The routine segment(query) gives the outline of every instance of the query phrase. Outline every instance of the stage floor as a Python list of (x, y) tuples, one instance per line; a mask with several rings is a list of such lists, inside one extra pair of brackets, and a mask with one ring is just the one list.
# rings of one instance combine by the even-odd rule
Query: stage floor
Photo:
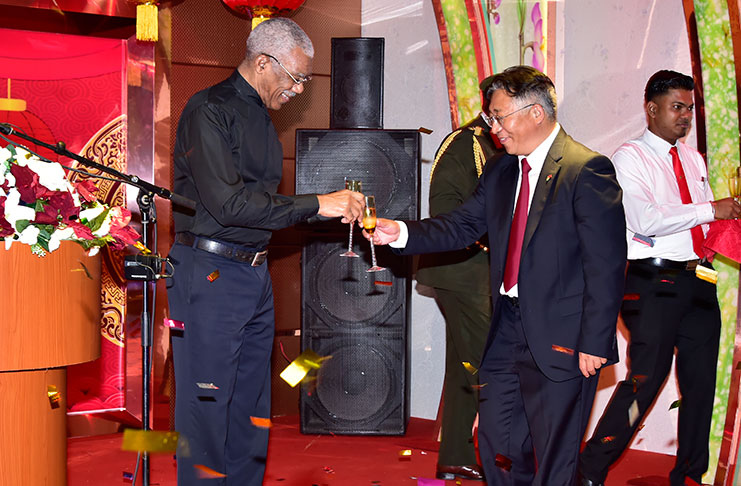
[[(274, 418), (264, 486), (413, 486), (417, 485), (442, 486), (483, 486), (483, 482), (471, 481), (425, 482), (418, 479), (434, 479), (438, 443), (434, 439), (434, 421), (419, 419), (411, 419), (406, 436), (359, 436), (303, 435), (299, 432), (298, 416)], [(120, 450), (122, 433), (100, 436), (68, 439), (68, 485), (73, 486), (131, 484), (127, 476), (134, 473), (137, 454)], [(629, 450), (614, 467), (606, 484), (610, 486), (668, 486), (668, 474), (674, 462), (674, 456)], [(176, 468), (173, 454), (152, 454), (151, 458), (150, 485), (176, 486)], [(400, 451), (411, 450), (411, 457), (400, 456)], [(136, 483), (141, 485), (141, 472)]]

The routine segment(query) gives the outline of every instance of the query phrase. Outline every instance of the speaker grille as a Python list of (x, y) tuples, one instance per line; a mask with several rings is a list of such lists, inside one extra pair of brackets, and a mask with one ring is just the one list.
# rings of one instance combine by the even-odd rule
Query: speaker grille
[(344, 188), (345, 177), (362, 180), (364, 194), (375, 195), (379, 218), (415, 220), (419, 218), (419, 132), (410, 130), (296, 130), (296, 194), (327, 193)]
[(330, 128), (382, 128), (384, 42), (384, 38), (332, 38), (331, 107)]
[(384, 272), (366, 273), (370, 265), (369, 243), (357, 232), (353, 251), (359, 254), (359, 259), (338, 256), (347, 249), (347, 235), (306, 233), (302, 262), (302, 349), (311, 349), (322, 356), (330, 356), (316, 373), (315, 378), (303, 384), (300, 403), (302, 433), (385, 434), (404, 434), (408, 418), (408, 331), (409, 309), (407, 303), (411, 292), (409, 274), (410, 260), (393, 254), (386, 248), (377, 248), (378, 264), (388, 268)]

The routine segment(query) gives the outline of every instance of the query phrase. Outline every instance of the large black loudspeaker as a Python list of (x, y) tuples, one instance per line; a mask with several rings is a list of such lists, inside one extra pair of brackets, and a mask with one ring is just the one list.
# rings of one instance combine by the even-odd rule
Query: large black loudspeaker
[(344, 188), (344, 178), (361, 180), (364, 194), (375, 196), (378, 218), (416, 220), (419, 213), (419, 167), (420, 139), (419, 132), (413, 130), (296, 130), (296, 156), (295, 189), (296, 194), (333, 192)]
[(302, 255), (302, 349), (311, 349), (321, 356), (329, 356), (317, 371), (315, 379), (303, 382), (300, 397), (301, 432), (307, 434), (404, 435), (409, 417), (409, 334), (410, 260), (394, 255), (386, 248), (377, 248), (378, 263), (388, 269), (374, 274), (366, 271), (370, 266), (369, 244), (357, 233), (354, 249), (360, 258), (348, 258), (339, 256), (347, 249), (347, 235), (317, 233), (307, 233)]
[(332, 38), (331, 77), (330, 128), (383, 128), (383, 82), (384, 38)]
[[(300, 396), (301, 432), (309, 434), (328, 434), (403, 435), (409, 419), (409, 334), (411, 282), (411, 259), (395, 255), (386, 247), (376, 248), (378, 264), (388, 269), (374, 274), (366, 271), (371, 265), (370, 245), (355, 228), (353, 249), (359, 258), (340, 257), (347, 250), (349, 226), (336, 222), (328, 225), (315, 225), (303, 233), (302, 268), (302, 349), (310, 349), (322, 356), (330, 356), (311, 379), (303, 384)], [(379, 217), (414, 220), (419, 218), (419, 132), (410, 130), (296, 130), (296, 193), (327, 193), (343, 188), (345, 177), (362, 180), (364, 194), (375, 194)]]

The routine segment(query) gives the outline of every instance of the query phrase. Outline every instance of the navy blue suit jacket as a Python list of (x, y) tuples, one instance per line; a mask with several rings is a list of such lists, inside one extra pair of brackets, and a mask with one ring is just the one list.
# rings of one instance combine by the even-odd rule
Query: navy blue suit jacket
[[(623, 293), (626, 258), (626, 232), (621, 190), (617, 182), (613, 165), (609, 159), (576, 142), (561, 129), (548, 153), (538, 180), (528, 215), (518, 280), (520, 311), (528, 346), (541, 371), (551, 380), (563, 381), (580, 375), (578, 356), (580, 352), (607, 358), (609, 364), (617, 361), (616, 324)], [(494, 316), (486, 348), (490, 345), (496, 332), (500, 287), (502, 282), (519, 173), (518, 157), (508, 155), (487, 166), (473, 195), (458, 209), (435, 218), (406, 222), (410, 238), (401, 253), (412, 254), (458, 249), (471, 244), (488, 231), (491, 263), (491, 282)]]

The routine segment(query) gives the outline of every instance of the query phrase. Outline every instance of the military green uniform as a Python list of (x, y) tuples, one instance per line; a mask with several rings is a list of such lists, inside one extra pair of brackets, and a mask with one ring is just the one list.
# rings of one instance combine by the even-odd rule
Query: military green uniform
[[(448, 466), (472, 465), (477, 463), (474, 445), (471, 439), (471, 428), (478, 409), (478, 376), (464, 366), (465, 361), (478, 370), (489, 328), (491, 316), (491, 298), (488, 249), (484, 238), (468, 249), (422, 256), (416, 276), (418, 282), (435, 288), (438, 302), (446, 320), (446, 364), (442, 426), (442, 438), (437, 464)], [(480, 116), (446, 137), (437, 152), (431, 176), (429, 203), (431, 217), (451, 211), (465, 201), (474, 190), (485, 164), (494, 162), (502, 150), (496, 148), (489, 132), (489, 127)]]

